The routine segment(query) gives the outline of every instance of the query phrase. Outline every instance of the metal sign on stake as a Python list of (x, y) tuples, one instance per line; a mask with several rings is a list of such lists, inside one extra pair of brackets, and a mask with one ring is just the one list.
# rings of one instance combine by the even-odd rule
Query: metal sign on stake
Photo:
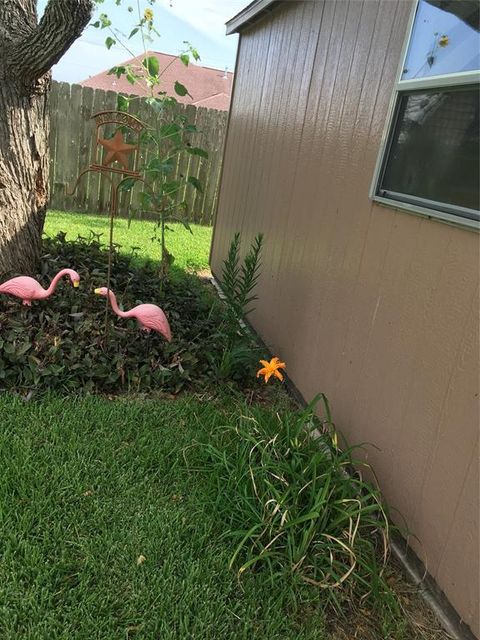
[[(141, 180), (141, 176), (138, 170), (140, 151), (140, 141), (141, 135), (146, 126), (136, 117), (124, 112), (114, 111), (103, 111), (93, 115), (92, 119), (96, 122), (95, 141), (91, 164), (79, 174), (72, 190), (68, 195), (74, 194), (82, 177), (89, 172), (98, 173), (110, 181), (110, 221), (108, 267), (107, 272), (107, 289), (110, 290), (113, 243), (113, 226), (118, 206), (118, 190), (123, 180), (129, 177)], [(107, 335), (109, 297), (107, 294), (106, 299), (105, 324), (105, 339)], [(136, 140), (135, 144), (128, 143), (125, 138), (129, 133), (133, 134)], [(113, 135), (107, 137), (107, 129), (112, 125), (116, 127)], [(116, 174), (120, 178), (115, 180)]]

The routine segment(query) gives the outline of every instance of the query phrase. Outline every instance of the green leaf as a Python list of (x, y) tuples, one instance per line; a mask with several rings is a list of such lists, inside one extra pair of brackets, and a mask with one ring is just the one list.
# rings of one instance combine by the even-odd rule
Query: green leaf
[(169, 220), (177, 222), (181, 224), (187, 230), (193, 235), (193, 232), (189, 223), (185, 218), (182, 218), (178, 216), (173, 215), (168, 217)]
[(105, 46), (106, 44), (107, 49), (109, 49), (114, 45), (116, 44), (116, 40), (110, 37), (107, 37), (105, 41)]
[(119, 185), (119, 191), (126, 192), (130, 191), (132, 189), (135, 184), (137, 180), (137, 178), (130, 177), (122, 180)]
[(174, 88), (174, 89), (177, 94), (178, 95), (183, 97), (184, 96), (188, 94), (191, 97), (187, 89), (184, 85), (177, 81), (175, 81)]
[(129, 98), (118, 93), (117, 98), (117, 109), (120, 111), (127, 112), (129, 107)]
[(193, 232), (190, 225), (187, 220), (183, 219), (182, 218), (181, 222), (185, 229), (188, 230), (193, 236)]
[(163, 194), (170, 197), (174, 195), (179, 189), (181, 187), (181, 183), (178, 181), (170, 181), (172, 182), (167, 182), (163, 184), (162, 190)]
[(194, 133), (198, 132), (196, 125), (192, 124), (187, 124), (184, 126), (184, 130), (189, 133)]
[(108, 71), (107, 75), (111, 75), (114, 74), (119, 78), (126, 72), (126, 68), (123, 66), (116, 66), (112, 68)]
[(146, 68), (150, 76), (158, 76), (159, 70), (159, 63), (158, 59), (154, 56), (148, 56), (142, 61), (142, 65)]
[(193, 176), (189, 176), (188, 179), (188, 183), (195, 187), (194, 188), (200, 192), (203, 192), (203, 190), (201, 182), (197, 178)]
[(31, 343), (27, 342), (25, 342), (17, 348), (16, 353), (17, 356), (23, 356), (31, 347), (32, 346)]
[(133, 73), (131, 71), (127, 71), (126, 74), (126, 78), (129, 83), (133, 85), (134, 85), (138, 77)]
[(174, 162), (172, 158), (168, 158), (164, 160), (160, 158), (152, 158), (148, 164), (146, 169), (147, 173), (152, 174), (167, 174), (171, 172), (175, 168)]
[(139, 27), (135, 27), (131, 32), (129, 36), (127, 37), (130, 39), (139, 31)]
[(100, 14), (99, 18), (101, 26), (102, 29), (111, 26), (112, 23), (111, 22), (107, 14), (101, 13), (103, 14)]
[(188, 66), (190, 59), (188, 54), (186, 53), (181, 53), (179, 57), (182, 63), (186, 66)]
[(160, 130), (160, 134), (161, 138), (168, 138), (177, 144), (181, 144), (181, 135), (180, 137), (181, 127), (174, 123), (168, 123), (161, 126)]
[(172, 96), (168, 96), (165, 91), (160, 91), (159, 90), (158, 95), (162, 97), (160, 98), (165, 106), (171, 106), (177, 104), (178, 104), (178, 102), (176, 98)]
[(154, 109), (157, 114), (162, 113), (164, 109), (164, 103), (163, 99), (159, 98), (150, 97), (146, 98), (145, 102)]
[(191, 45), (192, 44), (188, 41), (184, 41), (184, 44), (186, 44), (189, 52), (191, 53), (195, 61), (199, 61), (200, 60), (200, 56), (197, 49)]
[(186, 151), (192, 155), (195, 155), (203, 158), (208, 159), (208, 152), (201, 148), (197, 147), (188, 147), (187, 146)]
[(143, 191), (139, 193), (140, 198), (140, 202), (143, 209), (148, 209), (151, 207), (152, 201), (152, 197), (151, 193), (144, 191)]

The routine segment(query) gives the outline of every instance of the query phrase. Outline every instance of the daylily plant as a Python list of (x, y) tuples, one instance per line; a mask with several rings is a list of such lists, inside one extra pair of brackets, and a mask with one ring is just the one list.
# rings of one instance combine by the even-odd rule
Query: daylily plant
[(280, 369), (286, 369), (286, 364), (280, 361), (279, 357), (273, 357), (269, 362), (265, 360), (260, 360), (260, 363), (264, 366), (257, 373), (257, 378), (264, 375), (265, 383), (267, 383), (272, 375), (273, 375), (281, 381), (283, 381), (284, 377), (280, 371)]

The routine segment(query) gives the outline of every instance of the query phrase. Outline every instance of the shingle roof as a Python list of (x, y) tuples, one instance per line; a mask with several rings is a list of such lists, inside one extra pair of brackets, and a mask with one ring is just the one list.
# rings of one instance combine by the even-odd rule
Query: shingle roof
[[(159, 62), (162, 75), (160, 89), (175, 97), (180, 103), (189, 104), (221, 110), (229, 110), (233, 77), (233, 73), (193, 64), (186, 66), (175, 56), (159, 52), (148, 52), (147, 56), (155, 56)], [(119, 79), (114, 75), (108, 75), (108, 69), (81, 82), (82, 86), (91, 87), (96, 89), (111, 90), (121, 93), (140, 95), (147, 95), (147, 91), (142, 83), (131, 85), (123, 75)], [(144, 54), (121, 63), (117, 66), (131, 65), (139, 71), (142, 70), (142, 62)], [(177, 95), (174, 90), (175, 81), (179, 82), (187, 88), (192, 97), (186, 96), (182, 97)]]

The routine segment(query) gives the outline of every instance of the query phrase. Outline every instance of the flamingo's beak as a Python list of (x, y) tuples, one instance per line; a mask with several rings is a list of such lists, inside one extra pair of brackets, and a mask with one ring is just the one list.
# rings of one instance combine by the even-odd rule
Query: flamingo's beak
[(94, 291), (95, 294), (100, 294), (101, 291), (100, 288), (96, 288)]
[(73, 286), (74, 288), (78, 288), (80, 283), (78, 280), (74, 280), (76, 281), (73, 281)]

